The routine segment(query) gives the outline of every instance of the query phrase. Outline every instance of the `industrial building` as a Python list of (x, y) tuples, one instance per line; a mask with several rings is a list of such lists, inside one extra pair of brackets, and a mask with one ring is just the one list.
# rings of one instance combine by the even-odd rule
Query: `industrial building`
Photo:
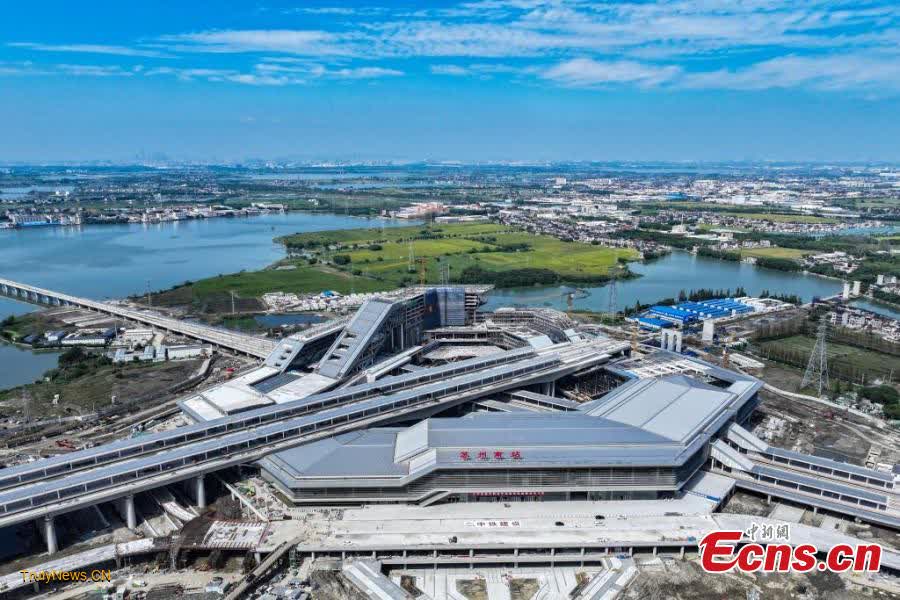
[(636, 317), (629, 319), (646, 329), (655, 330), (675, 326), (683, 327), (693, 325), (703, 321), (727, 318), (749, 313), (758, 309), (752, 298), (719, 298), (700, 301), (681, 302), (672, 306), (660, 305), (653, 306)]

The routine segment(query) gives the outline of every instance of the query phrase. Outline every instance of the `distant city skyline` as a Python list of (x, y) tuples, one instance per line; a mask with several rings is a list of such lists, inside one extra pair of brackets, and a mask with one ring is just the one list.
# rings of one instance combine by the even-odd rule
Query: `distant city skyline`
[(141, 154), (179, 161), (311, 160), (608, 161), (900, 161), (900, 6), (888, 1), (752, 0), (737, 3), (724, 0), (596, 3), (579, 0), (478, 0), (467, 2), (245, 2), (225, 9), (206, 5), (110, 2), (11, 4), (0, 24), (0, 113), (3, 117), (0, 162), (131, 161)]

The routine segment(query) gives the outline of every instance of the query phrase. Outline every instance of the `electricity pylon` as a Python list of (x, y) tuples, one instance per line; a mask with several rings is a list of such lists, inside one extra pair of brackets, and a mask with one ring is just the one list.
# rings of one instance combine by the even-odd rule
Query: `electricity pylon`
[(827, 349), (827, 323), (824, 316), (820, 319), (816, 341), (809, 360), (801, 385), (801, 389), (811, 385), (816, 387), (818, 395), (822, 396), (824, 390), (828, 390)]
[(608, 312), (611, 319), (615, 320), (617, 312), (617, 306), (618, 302), (617, 295), (617, 279), (612, 279), (609, 284), (608, 297)]

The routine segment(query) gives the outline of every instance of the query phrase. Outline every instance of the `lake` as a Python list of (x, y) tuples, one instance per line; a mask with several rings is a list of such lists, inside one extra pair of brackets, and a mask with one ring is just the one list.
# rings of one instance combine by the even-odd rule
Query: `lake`
[[(187, 280), (195, 280), (223, 273), (262, 268), (282, 258), (285, 250), (273, 238), (291, 233), (356, 228), (411, 225), (415, 222), (357, 218), (349, 216), (292, 212), (251, 217), (203, 219), (152, 224), (90, 225), (78, 227), (45, 227), (25, 229), (0, 230), (0, 277), (98, 300), (123, 297), (136, 293), (167, 288)], [(35, 353), (4, 344), (0, 349), (0, 389), (31, 382), (48, 369), (56, 366), (55, 355)], [(0, 320), (11, 314), (21, 315), (38, 309), (32, 305), (0, 297)]]
[(33, 382), (38, 379), (47, 371), (57, 366), (57, 358), (60, 352), (34, 352), (28, 349), (5, 343), (0, 342), (0, 389), (5, 389), (26, 383)]
[(869, 300), (857, 300), (852, 302), (851, 301), (852, 306), (879, 314), (894, 319), (900, 320), (900, 310), (886, 304)]
[[(811, 275), (760, 268), (753, 265), (698, 256), (683, 251), (677, 251), (661, 258), (641, 263), (630, 263), (630, 269), (642, 277), (617, 282), (617, 310), (632, 306), (637, 302), (648, 304), (665, 298), (676, 297), (679, 291), (704, 288), (721, 289), (743, 286), (749, 295), (758, 295), (767, 289), (774, 294), (796, 294), (806, 301), (815, 296), (828, 296), (839, 292), (843, 286), (840, 281)], [(569, 286), (514, 288), (491, 291), (485, 309), (514, 305), (545, 306), (563, 310), (567, 308), (567, 294), (576, 288)], [(609, 286), (579, 288), (588, 295), (574, 299), (574, 309), (607, 312), (609, 304)]]

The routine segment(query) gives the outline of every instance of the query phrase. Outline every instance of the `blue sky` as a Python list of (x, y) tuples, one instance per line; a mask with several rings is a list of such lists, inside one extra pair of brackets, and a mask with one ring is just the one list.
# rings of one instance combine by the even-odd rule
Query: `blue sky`
[(0, 28), (0, 161), (131, 159), (139, 152), (168, 154), (171, 158), (233, 160), (249, 158), (443, 160), (900, 160), (900, 4), (893, 1), (727, 0), (604, 2), (521, 0), (475, 0), (468, 2), (89, 2), (8, 2)]

